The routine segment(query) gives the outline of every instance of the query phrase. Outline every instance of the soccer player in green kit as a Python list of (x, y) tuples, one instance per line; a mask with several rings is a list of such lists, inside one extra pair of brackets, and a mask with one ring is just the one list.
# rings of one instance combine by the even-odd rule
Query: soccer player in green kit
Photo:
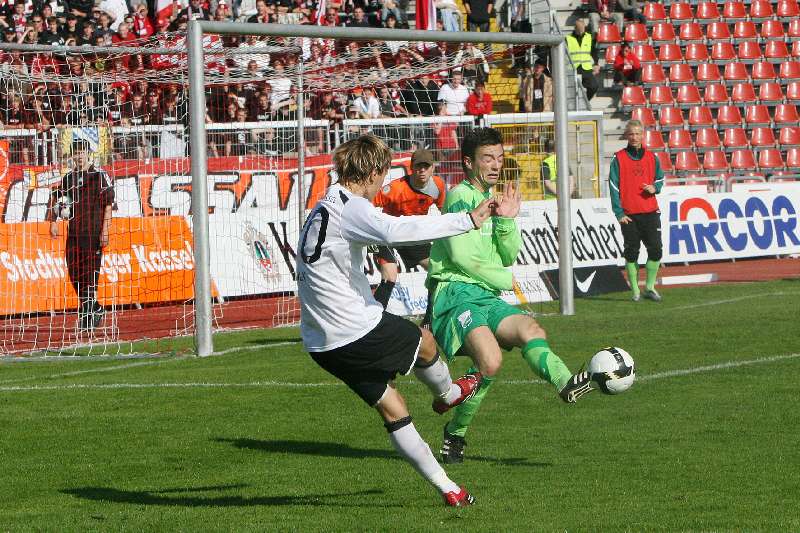
[[(501, 291), (513, 289), (513, 277), (510, 268), (518, 255), (521, 239), (515, 220), (520, 208), (521, 196), (514, 183), (508, 182), (504, 187), (496, 209), (497, 215), (488, 220), (478, 229), (457, 236), (435, 241), (432, 247), (427, 285), (434, 292), (431, 330), (448, 359), (464, 353), (472, 358), (475, 370), (484, 374), (480, 387), (473, 397), (456, 408), (454, 416), (444, 428), (444, 441), (441, 452), (444, 463), (458, 463), (463, 461), (466, 431), (502, 364), (502, 346), (506, 348), (519, 347), (525, 360), (536, 374), (553, 385), (564, 402), (573, 403), (581, 396), (593, 390), (589, 372), (573, 374), (548, 345), (545, 332), (531, 316), (503, 301), (499, 295)], [(443, 211), (447, 213), (469, 211), (492, 195), (492, 188), (500, 179), (504, 156), (501, 133), (492, 128), (479, 128), (467, 133), (462, 142), (462, 166), (467, 178), (448, 192)]]

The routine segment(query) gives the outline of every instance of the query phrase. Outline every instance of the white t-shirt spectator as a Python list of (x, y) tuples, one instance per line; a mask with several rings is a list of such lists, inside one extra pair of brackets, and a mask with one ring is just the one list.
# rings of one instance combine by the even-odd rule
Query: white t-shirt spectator
[(446, 114), (455, 116), (464, 115), (466, 111), (466, 103), (469, 97), (469, 90), (465, 85), (461, 84), (454, 88), (449, 82), (440, 88), (437, 99), (445, 104), (446, 110)]
[(273, 109), (277, 108), (279, 103), (289, 99), (291, 96), (292, 81), (288, 78), (284, 77), (270, 79), (268, 82), (271, 87), (270, 101)]
[(365, 115), (369, 118), (377, 118), (381, 117), (380, 101), (373, 95), (366, 96), (362, 94), (362, 95), (355, 99), (352, 105), (356, 107), (361, 116)]

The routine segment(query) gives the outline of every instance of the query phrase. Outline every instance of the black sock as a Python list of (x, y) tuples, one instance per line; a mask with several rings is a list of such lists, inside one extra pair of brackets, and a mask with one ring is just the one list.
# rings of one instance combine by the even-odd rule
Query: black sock
[(395, 281), (390, 281), (382, 280), (374, 292), (374, 296), (377, 301), (386, 309), (389, 300), (392, 292), (395, 285)]

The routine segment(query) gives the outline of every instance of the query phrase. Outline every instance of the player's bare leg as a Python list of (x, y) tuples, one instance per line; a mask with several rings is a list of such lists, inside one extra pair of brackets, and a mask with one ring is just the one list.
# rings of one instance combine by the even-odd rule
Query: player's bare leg
[(421, 437), (414, 426), (404, 400), (391, 382), (375, 407), (383, 419), (391, 442), (396, 451), (404, 458), (427, 480), (439, 490), (443, 497), (446, 505), (459, 506), (472, 504), (475, 500), (464, 488), (459, 486), (450, 479), (435, 458), (428, 445)]
[(419, 352), (414, 367), (415, 376), (428, 387), (434, 395), (433, 408), (435, 412), (441, 414), (472, 397), (480, 383), (481, 377), (479, 372), (469, 373), (454, 381), (452, 379), (447, 364), (439, 355), (436, 343), (431, 333), (426, 329), (420, 329), (422, 335)]

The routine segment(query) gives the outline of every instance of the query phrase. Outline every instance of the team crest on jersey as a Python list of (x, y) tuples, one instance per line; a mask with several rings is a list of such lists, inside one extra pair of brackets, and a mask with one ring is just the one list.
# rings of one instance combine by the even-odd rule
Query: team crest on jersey
[(278, 275), (278, 269), (276, 264), (273, 260), (271, 250), (266, 236), (253, 227), (251, 223), (247, 222), (245, 227), (244, 238), (251, 256), (257, 265), (260, 273), (265, 280), (274, 280)]
[(391, 190), (391, 186), (390, 185), (386, 185), (382, 188), (382, 192), (385, 194), (389, 194)]

